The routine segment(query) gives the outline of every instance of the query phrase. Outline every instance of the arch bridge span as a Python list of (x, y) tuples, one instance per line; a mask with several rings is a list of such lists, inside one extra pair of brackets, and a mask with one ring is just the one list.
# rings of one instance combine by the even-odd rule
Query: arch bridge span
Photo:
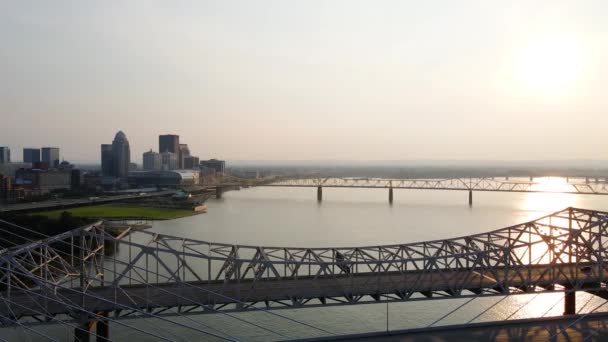
[(53, 237), (0, 251), (0, 297), (4, 303), (0, 308), (1, 325), (10, 325), (34, 319), (43, 322), (55, 319), (80, 321), (93, 319), (158, 316), (339, 305), (349, 305), (395, 301), (407, 301), (549, 292), (563, 292), (565, 300), (564, 314), (574, 314), (576, 291), (586, 291), (607, 299), (606, 283), (608, 276), (608, 212), (569, 208), (536, 220), (484, 233), (449, 239), (390, 245), (351, 247), (317, 247), (313, 248), (224, 244), (129, 229), (117, 235), (113, 228), (101, 222)]

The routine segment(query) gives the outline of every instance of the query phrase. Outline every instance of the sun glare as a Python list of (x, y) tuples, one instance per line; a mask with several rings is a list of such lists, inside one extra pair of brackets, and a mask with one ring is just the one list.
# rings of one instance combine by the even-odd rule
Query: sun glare
[(581, 78), (585, 65), (585, 54), (581, 42), (571, 35), (553, 38), (536, 40), (520, 51), (515, 59), (515, 76), (523, 91), (530, 95), (553, 96), (561, 96), (566, 95), (576, 86), (576, 82)]

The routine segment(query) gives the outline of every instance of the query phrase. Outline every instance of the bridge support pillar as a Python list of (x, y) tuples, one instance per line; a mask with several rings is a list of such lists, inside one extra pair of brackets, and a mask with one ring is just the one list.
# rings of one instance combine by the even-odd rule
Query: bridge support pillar
[(80, 322), (78, 326), (74, 328), (74, 341), (77, 342), (89, 342), (90, 340), (90, 321), (85, 321), (87, 322), (81, 323)]
[(218, 186), (216, 186), (216, 199), (221, 199), (222, 197), (222, 187)]
[(393, 204), (393, 189), (391, 186), (389, 189), (389, 204)]
[(317, 198), (318, 202), (321, 202), (323, 197), (322, 191), (322, 187), (320, 186), (318, 186), (317, 191)]
[(564, 315), (572, 315), (576, 314), (576, 292), (571, 289), (566, 289), (565, 291), (564, 306)]
[(469, 206), (472, 207), (473, 203), (473, 194), (472, 190), (469, 190)]
[[(101, 318), (97, 320), (96, 335), (97, 333), (96, 340), (98, 342), (109, 342), (110, 340), (109, 335), (110, 331), (109, 326), (109, 322), (107, 319)], [(108, 317), (108, 313), (106, 312), (102, 312), (104, 313), (100, 313), (100, 316), (104, 317)]]

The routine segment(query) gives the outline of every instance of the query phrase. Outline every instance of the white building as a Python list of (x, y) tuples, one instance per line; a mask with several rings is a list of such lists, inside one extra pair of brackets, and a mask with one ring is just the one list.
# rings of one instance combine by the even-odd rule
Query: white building
[(144, 170), (161, 170), (162, 166), (161, 157), (159, 153), (154, 152), (151, 150), (148, 152), (143, 153), (143, 166)]

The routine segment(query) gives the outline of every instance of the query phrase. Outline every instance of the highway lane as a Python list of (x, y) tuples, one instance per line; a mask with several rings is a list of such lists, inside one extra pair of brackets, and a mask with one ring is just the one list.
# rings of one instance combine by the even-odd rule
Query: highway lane
[[(371, 296), (399, 294), (407, 299), (414, 291), (431, 297), (433, 291), (442, 291), (447, 294), (458, 295), (460, 291), (467, 290), (466, 295), (480, 294), (482, 290), (494, 290), (494, 294), (518, 288), (523, 289), (530, 286), (549, 289), (554, 285), (571, 286), (582, 289), (583, 284), (596, 286), (608, 278), (608, 272), (597, 272), (597, 267), (591, 272), (582, 271), (580, 266), (563, 264), (551, 267), (546, 265), (535, 266), (524, 269), (508, 268), (497, 268), (489, 272), (476, 269), (467, 269), (439, 272), (417, 271), (381, 273), (363, 273), (337, 276), (307, 277), (258, 280), (222, 281), (154, 284), (122, 285), (118, 288), (108, 287), (97, 287), (89, 288), (84, 296), (76, 291), (58, 288), (53, 291), (62, 302), (83, 304), (86, 309), (92, 311), (109, 311), (128, 307), (140, 309), (149, 308), (167, 308), (179, 306), (214, 305), (229, 304), (238, 302), (251, 303), (269, 301), (283, 301), (291, 303), (304, 299), (335, 298), (349, 299), (367, 295)], [(10, 305), (15, 315), (32, 315), (42, 310), (57, 314), (66, 312), (66, 306), (51, 299), (44, 300), (38, 291), (27, 293), (13, 289), (10, 299), (17, 305)], [(7, 307), (0, 307), (0, 315), (8, 314)], [(496, 286), (501, 282), (504, 287)]]
[(68, 199), (50, 200), (38, 202), (21, 203), (5, 205), (0, 205), (0, 213), (5, 212), (30, 211), (48, 209), (76, 207), (78, 206), (87, 205), (107, 203), (132, 199), (140, 199), (166, 196), (174, 194), (176, 191), (170, 190), (157, 192), (147, 193), (142, 195), (136, 194), (129, 194), (113, 196), (101, 197), (93, 199), (89, 197), (76, 199)]

